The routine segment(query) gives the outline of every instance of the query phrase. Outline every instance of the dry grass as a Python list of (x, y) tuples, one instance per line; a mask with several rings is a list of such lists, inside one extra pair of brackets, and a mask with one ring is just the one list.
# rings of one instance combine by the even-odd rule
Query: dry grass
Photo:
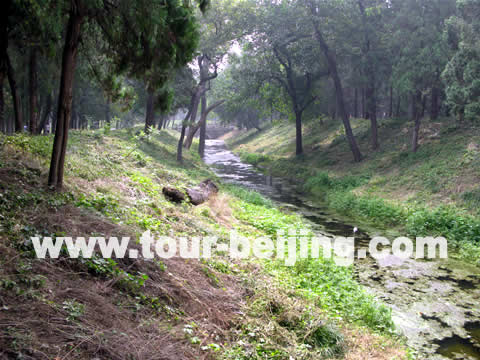
[(208, 208), (216, 222), (221, 225), (228, 229), (232, 229), (233, 227), (238, 221), (233, 217), (232, 212), (233, 212), (230, 206), (231, 197), (225, 194), (217, 194), (209, 199), (208, 203), (202, 207)]
[[(0, 168), (0, 190), (13, 186), (24, 195), (42, 192), (41, 201), (26, 206), (14, 216), (18, 223), (9, 238), (0, 234), (0, 359), (18, 358), (19, 354), (25, 359), (159, 359), (212, 359), (216, 353), (200, 350), (201, 346), (213, 343), (223, 344), (236, 341), (236, 327), (252, 325), (274, 348), (285, 349), (299, 359), (306, 359), (298, 350), (298, 345), (303, 343), (313, 330), (324, 325), (328, 320), (323, 312), (286, 289), (276, 286), (271, 278), (265, 276), (261, 267), (254, 264), (242, 264), (243, 277), (221, 273), (199, 261), (175, 258), (159, 262), (128, 259), (117, 260), (119, 268), (131, 274), (147, 274), (148, 278), (140, 290), (121, 287), (122, 276), (93, 275), (82, 261), (73, 259), (41, 260), (32, 258), (24, 251), (22, 227), (27, 224), (50, 233), (63, 233), (75, 236), (134, 236), (139, 226), (115, 224), (98, 212), (76, 207), (70, 202), (65, 205), (56, 205), (48, 202), (52, 195), (45, 189), (46, 170), (42, 163), (25, 154), (7, 148), (0, 156), (7, 158), (8, 165)], [(229, 204), (231, 198), (223, 193), (194, 210), (161, 203), (161, 219), (173, 232), (192, 235), (209, 226), (214, 222), (229, 230), (237, 224)], [(67, 190), (76, 194), (115, 193), (121, 205), (135, 206), (146, 195), (126, 177), (111, 178), (103, 177), (90, 181), (77, 177), (68, 177)], [(372, 359), (388, 359), (380, 356), (382, 350), (393, 357), (402, 355), (402, 350), (395, 350), (394, 343), (385, 345), (382, 338), (357, 329), (344, 331), (348, 345), (347, 359), (360, 359), (362, 354), (371, 354)], [(184, 332), (185, 324), (195, 323), (195, 336), (199, 338), (199, 344), (192, 344)], [(72, 319), (67, 304), (82, 304), (85, 312)], [(298, 327), (308, 314), (314, 318), (304, 329)], [(148, 300), (158, 299), (160, 306), (155, 307), (140, 298), (140, 294)], [(210, 212), (208, 217), (202, 215), (202, 209)], [(308, 358), (317, 358), (312, 351)]]
[[(137, 291), (121, 288), (119, 277), (93, 276), (80, 260), (63, 258), (43, 260), (32, 258), (22, 248), (23, 237), (21, 231), (23, 224), (29, 224), (53, 234), (63, 233), (73, 236), (132, 236), (132, 228), (114, 224), (99, 213), (70, 204), (57, 206), (42, 201), (23, 207), (11, 238), (0, 236), (0, 359), (17, 358), (19, 353), (26, 359), (186, 359), (207, 359), (213, 356), (210, 351), (200, 351), (200, 346), (213, 342), (220, 342), (232, 324), (232, 320), (242, 307), (245, 289), (234, 276), (213, 272), (221, 285), (214, 284), (204, 271), (204, 265), (195, 260), (188, 261), (177, 258), (165, 260), (160, 268), (157, 262), (129, 259), (116, 259), (120, 268), (132, 274), (145, 274), (149, 277), (139, 292), (148, 299), (159, 299), (161, 308), (153, 308), (139, 300)], [(15, 190), (25, 194), (42, 191), (44, 171), (40, 164), (14, 157), (8, 158), (15, 163), (15, 167), (3, 166), (0, 170), (0, 190), (15, 185)], [(69, 185), (85, 193), (94, 188), (114, 187), (126, 198), (137, 197), (127, 185), (103, 179), (90, 183), (77, 180)], [(183, 331), (184, 324), (195, 322), (200, 344), (194, 345), (189, 342)], [(219, 218), (226, 220), (230, 215), (226, 200), (221, 197), (215, 202)], [(75, 319), (69, 318), (69, 311), (64, 305), (70, 302), (84, 306), (84, 312)], [(181, 225), (185, 230), (189, 229), (188, 223)], [(45, 192), (43, 196), (48, 199), (49, 193)], [(179, 211), (172, 207), (169, 212)]]
[(385, 338), (372, 333), (365, 329), (355, 327), (343, 328), (347, 344), (348, 351), (345, 356), (345, 360), (398, 360), (407, 359), (407, 355), (404, 346), (393, 340), (386, 340)]

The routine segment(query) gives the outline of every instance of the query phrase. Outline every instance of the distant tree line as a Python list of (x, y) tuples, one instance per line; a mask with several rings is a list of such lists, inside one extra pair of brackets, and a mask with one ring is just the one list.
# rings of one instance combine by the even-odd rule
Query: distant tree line
[(371, 148), (376, 151), (385, 141), (378, 136), (378, 119), (383, 117), (411, 119), (412, 151), (417, 151), (422, 118), (428, 116), (434, 120), (441, 116), (452, 116), (460, 126), (480, 116), (480, 0), (215, 0), (210, 7), (207, 0), (2, 0), (0, 8), (0, 131), (6, 133), (26, 131), (35, 134), (55, 132), (48, 185), (61, 190), (69, 129), (95, 129), (103, 127), (128, 127), (142, 120), (146, 134), (154, 127), (163, 128), (181, 113), (177, 159), (181, 163), (183, 148), (191, 148), (194, 136), (199, 135), (199, 153), (204, 152), (207, 117), (214, 111), (225, 122), (235, 123), (241, 127), (260, 129), (263, 122), (284, 118), (296, 124), (296, 155), (304, 153), (302, 128), (305, 122), (328, 117), (340, 120), (355, 162), (363, 158), (352, 128), (352, 117), (369, 119)]
[[(225, 121), (233, 121), (249, 126), (278, 117), (289, 119), (296, 124), (297, 136), (296, 155), (303, 154), (302, 125), (305, 120), (327, 117), (340, 118), (355, 161), (361, 161), (362, 156), (351, 127), (351, 118), (364, 118), (370, 120), (370, 144), (374, 151), (383, 144), (378, 135), (378, 118), (403, 118), (412, 120), (412, 151), (417, 151), (421, 119), (428, 115), (433, 121), (440, 116), (452, 116), (460, 125), (479, 118), (480, 112), (480, 0), (342, 0), (252, 1), (248, 34), (240, 42), (242, 50), (216, 82), (215, 92), (222, 96), (228, 94), (226, 103), (217, 111)], [(258, 114), (254, 122), (248, 114)]]

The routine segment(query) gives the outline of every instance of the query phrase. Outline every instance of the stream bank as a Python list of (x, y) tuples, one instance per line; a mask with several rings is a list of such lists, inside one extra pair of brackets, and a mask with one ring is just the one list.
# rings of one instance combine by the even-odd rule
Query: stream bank
[[(418, 358), (433, 359), (480, 359), (480, 275), (479, 268), (454, 259), (428, 261), (408, 260), (404, 261), (391, 255), (379, 262), (371, 258), (356, 261), (354, 266), (359, 282), (363, 285), (379, 299), (391, 307), (395, 323), (399, 332), (406, 336), (408, 345), (418, 354)], [(315, 232), (332, 236), (352, 236), (356, 224), (352, 224), (336, 216), (324, 205), (313, 202), (298, 191), (296, 185), (285, 180), (260, 173), (251, 165), (242, 162), (239, 157), (229, 150), (223, 140), (207, 140), (204, 160), (225, 182), (237, 184), (258, 192), (290, 210), (300, 214), (311, 223)], [(383, 230), (370, 228), (361, 229), (355, 233), (360, 247), (366, 245), (371, 237), (378, 235), (389, 236)]]

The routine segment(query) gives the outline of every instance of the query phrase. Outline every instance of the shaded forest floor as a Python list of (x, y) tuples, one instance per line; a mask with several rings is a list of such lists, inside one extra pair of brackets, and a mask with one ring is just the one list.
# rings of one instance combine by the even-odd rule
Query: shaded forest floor
[(360, 163), (354, 163), (346, 141), (340, 120), (329, 119), (321, 123), (309, 123), (304, 126), (304, 156), (295, 157), (295, 130), (293, 124), (266, 125), (262, 131), (253, 130), (238, 132), (224, 136), (228, 144), (246, 161), (256, 165), (273, 174), (303, 181), (303, 189), (322, 201), (326, 201), (335, 212), (378, 227), (391, 228), (410, 235), (442, 235), (458, 246), (459, 256), (480, 265), (480, 127), (467, 123), (460, 127), (447, 118), (433, 122), (426, 119), (422, 122), (418, 153), (410, 152), (412, 124), (402, 119), (379, 119), (380, 150), (373, 152), (369, 144), (369, 121), (364, 119), (352, 119), (352, 125), (365, 159)]
[(0, 138), (0, 359), (292, 359), (336, 358), (357, 359), (407, 359), (406, 350), (394, 335), (390, 314), (386, 307), (378, 303), (354, 281), (351, 269), (338, 267), (328, 260), (315, 260), (287, 268), (273, 261), (251, 261), (233, 262), (222, 254), (205, 260), (160, 259), (150, 260), (88, 258), (70, 259), (63, 250), (59, 259), (36, 259), (29, 236), (129, 236), (136, 238), (147, 229), (158, 235), (191, 236), (213, 235), (225, 240), (229, 230), (234, 229), (247, 237), (276, 233), (277, 229), (303, 226), (298, 215), (285, 213), (257, 194), (238, 188), (222, 185), (220, 193), (206, 204), (196, 207), (187, 204), (173, 205), (160, 193), (163, 186), (187, 187), (214, 176), (194, 153), (186, 152), (184, 167), (175, 162), (176, 137), (164, 131), (147, 137), (126, 131), (71, 132), (66, 169), (66, 190), (60, 194), (49, 192), (46, 183), (52, 137), (20, 135)]

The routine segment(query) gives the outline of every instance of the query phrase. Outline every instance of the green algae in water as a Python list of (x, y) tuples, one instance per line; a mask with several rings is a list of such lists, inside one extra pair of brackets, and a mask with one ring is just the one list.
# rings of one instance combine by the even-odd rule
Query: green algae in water
[(480, 345), (480, 322), (476, 322), (474, 323), (470, 323), (465, 326), (465, 328), (469, 333), (472, 338), (477, 344), (479, 347)]
[(438, 342), (440, 346), (437, 353), (448, 358), (453, 359), (458, 359), (475, 360), (480, 359), (480, 348), (475, 347), (469, 340), (460, 337), (456, 335), (442, 340)]

